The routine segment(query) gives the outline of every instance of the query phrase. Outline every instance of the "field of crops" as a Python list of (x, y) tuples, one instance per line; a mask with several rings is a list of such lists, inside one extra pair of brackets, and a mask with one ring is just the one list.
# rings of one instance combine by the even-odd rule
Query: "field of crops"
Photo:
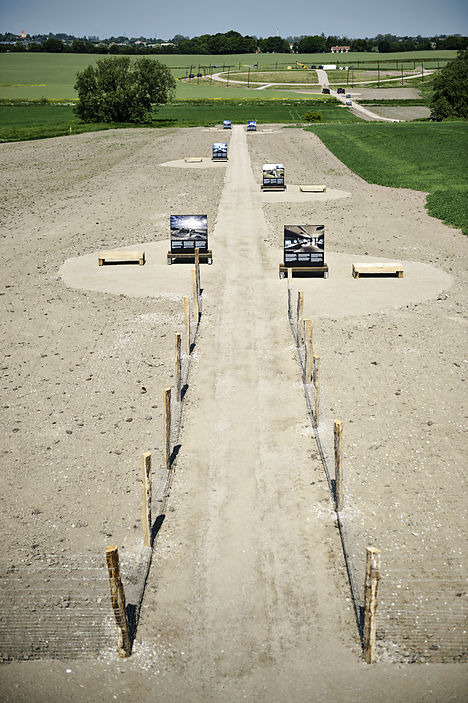
[[(355, 65), (355, 69), (363, 68), (377, 70), (377, 59), (381, 69), (400, 70), (402, 60), (408, 70), (424, 62), (425, 68), (430, 69), (444, 64), (447, 60), (456, 56), (456, 51), (434, 51), (427, 55), (422, 52), (412, 52), (376, 55), (375, 53), (357, 53), (344, 55), (318, 54), (312, 55), (266, 54), (210, 56), (204, 55), (160, 55), (159, 60), (170, 67), (175, 78), (184, 77), (191, 68), (193, 73), (225, 70), (229, 68), (240, 71), (254, 66), (260, 70), (281, 68), (286, 70), (288, 65), (294, 66), (296, 61), (311, 64), (332, 63), (340, 65)], [(0, 58), (0, 98), (59, 99), (74, 99), (76, 95), (73, 87), (78, 71), (95, 62), (104, 56), (79, 54), (15, 53), (1, 53)], [(195, 80), (189, 85), (184, 81), (178, 81), (177, 97), (186, 98), (227, 97), (225, 90), (232, 90), (221, 84), (210, 86), (201, 80), (199, 86)], [(234, 89), (241, 90), (251, 94), (246, 88)], [(236, 95), (246, 96), (236, 91)], [(301, 75), (302, 71), (293, 72)]]
[(372, 123), (346, 126), (320, 125), (310, 127), (333, 153), (353, 171), (370, 183), (397, 188), (409, 188), (429, 193), (427, 207), (429, 214), (442, 220), (447, 224), (460, 228), (468, 235), (468, 172), (466, 166), (468, 155), (468, 124), (464, 122), (448, 122), (444, 123), (414, 123), (388, 124)]

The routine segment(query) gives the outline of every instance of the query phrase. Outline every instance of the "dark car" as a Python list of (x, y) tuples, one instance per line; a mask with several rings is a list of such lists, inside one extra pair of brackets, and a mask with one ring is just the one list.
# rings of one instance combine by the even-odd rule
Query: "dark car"
[(312, 64), (311, 67), (311, 69), (316, 69), (316, 65), (314, 64)]
[(322, 88), (322, 94), (330, 94), (330, 89), (328, 88)]
[(345, 89), (341, 87), (340, 86), (337, 90), (337, 93), (340, 94), (345, 94)]

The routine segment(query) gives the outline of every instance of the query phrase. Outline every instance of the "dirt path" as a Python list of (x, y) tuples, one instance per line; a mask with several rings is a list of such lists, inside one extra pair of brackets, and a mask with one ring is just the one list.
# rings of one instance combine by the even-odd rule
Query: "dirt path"
[[(344, 580), (338, 590), (332, 562), (340, 560), (339, 543), (329, 524), (316, 524), (311, 506), (329, 503), (318, 459), (311, 460), (310, 434), (286, 317), (276, 313), (284, 308), (284, 286), (272, 285), (265, 245), (266, 227), (250, 165), (245, 133), (241, 127), (232, 128), (231, 157), (215, 232), (217, 275), (210, 280), (205, 305), (204, 337), (199, 345), (200, 363), (186, 420), (182, 452), (178, 464), (169, 530), (161, 542), (149, 584), (158, 586), (156, 595), (147, 599), (139, 636), (147, 641), (156, 629), (161, 635), (157, 650), (164, 652), (173, 649), (181, 671), (180, 685), (193, 676), (199, 697), (195, 700), (219, 700), (223, 690), (227, 700), (239, 700), (239, 690), (245, 689), (250, 699), (272, 675), (277, 677), (283, 698), (290, 684), (281, 675), (282, 670), (295, 671), (303, 691), (307, 690), (309, 653), (322, 645), (339, 657), (351, 656), (340, 644), (342, 637), (354, 638), (350, 609), (346, 609)], [(176, 545), (177, 554), (161, 563), (167, 540)]]

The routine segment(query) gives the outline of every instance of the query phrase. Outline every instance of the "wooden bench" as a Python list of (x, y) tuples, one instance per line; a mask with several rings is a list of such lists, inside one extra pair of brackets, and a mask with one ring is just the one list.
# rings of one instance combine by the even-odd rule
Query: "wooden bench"
[(98, 255), (98, 265), (101, 266), (108, 262), (119, 263), (138, 262), (139, 266), (145, 264), (145, 252), (142, 250), (134, 251), (136, 250), (114, 250), (112, 251), (100, 252)]
[(279, 264), (279, 278), (282, 279), (288, 276), (288, 271), (291, 271), (291, 276), (302, 276), (304, 277), (309, 276), (311, 277), (317, 274), (323, 275), (323, 278), (328, 278), (329, 272), (328, 265), (326, 264), (323, 266), (287, 266), (283, 264)]
[(326, 185), (300, 185), (299, 188), (300, 192), (326, 192)]
[(202, 157), (189, 157), (184, 159), (185, 163), (198, 163), (202, 162)]
[[(178, 260), (187, 263), (191, 263), (195, 262), (195, 252), (174, 252), (168, 251), (167, 256), (167, 264), (170, 265)], [(207, 250), (199, 253), (199, 259), (200, 263), (207, 263), (211, 266), (213, 259), (212, 254), (212, 250)]]
[(352, 268), (352, 274), (353, 278), (359, 278), (360, 274), (367, 275), (394, 275), (399, 278), (403, 278), (403, 267), (401, 263), (397, 262), (385, 263), (381, 262), (369, 263), (353, 263)]

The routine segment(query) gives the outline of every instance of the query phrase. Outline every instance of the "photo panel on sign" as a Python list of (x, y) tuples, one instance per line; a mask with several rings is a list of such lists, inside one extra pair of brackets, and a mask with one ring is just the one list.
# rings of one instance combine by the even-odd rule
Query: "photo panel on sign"
[(249, 120), (247, 123), (247, 131), (256, 131), (256, 121), (254, 120)]
[(227, 143), (213, 143), (212, 146), (212, 158), (215, 159), (227, 159)]
[(285, 171), (284, 164), (263, 164), (263, 186), (271, 186), (275, 185), (282, 186), (284, 185), (284, 173)]
[(324, 251), (325, 229), (325, 225), (313, 225), (305, 224), (303, 225), (284, 225), (284, 264), (289, 265), (294, 264), (302, 266), (324, 266)]
[(201, 252), (208, 251), (208, 238), (207, 215), (170, 215), (170, 222), (171, 246), (171, 253), (182, 252), (194, 252), (197, 247)]
[(231, 121), (229, 120), (224, 120), (223, 123), (223, 128), (226, 129), (231, 129)]

